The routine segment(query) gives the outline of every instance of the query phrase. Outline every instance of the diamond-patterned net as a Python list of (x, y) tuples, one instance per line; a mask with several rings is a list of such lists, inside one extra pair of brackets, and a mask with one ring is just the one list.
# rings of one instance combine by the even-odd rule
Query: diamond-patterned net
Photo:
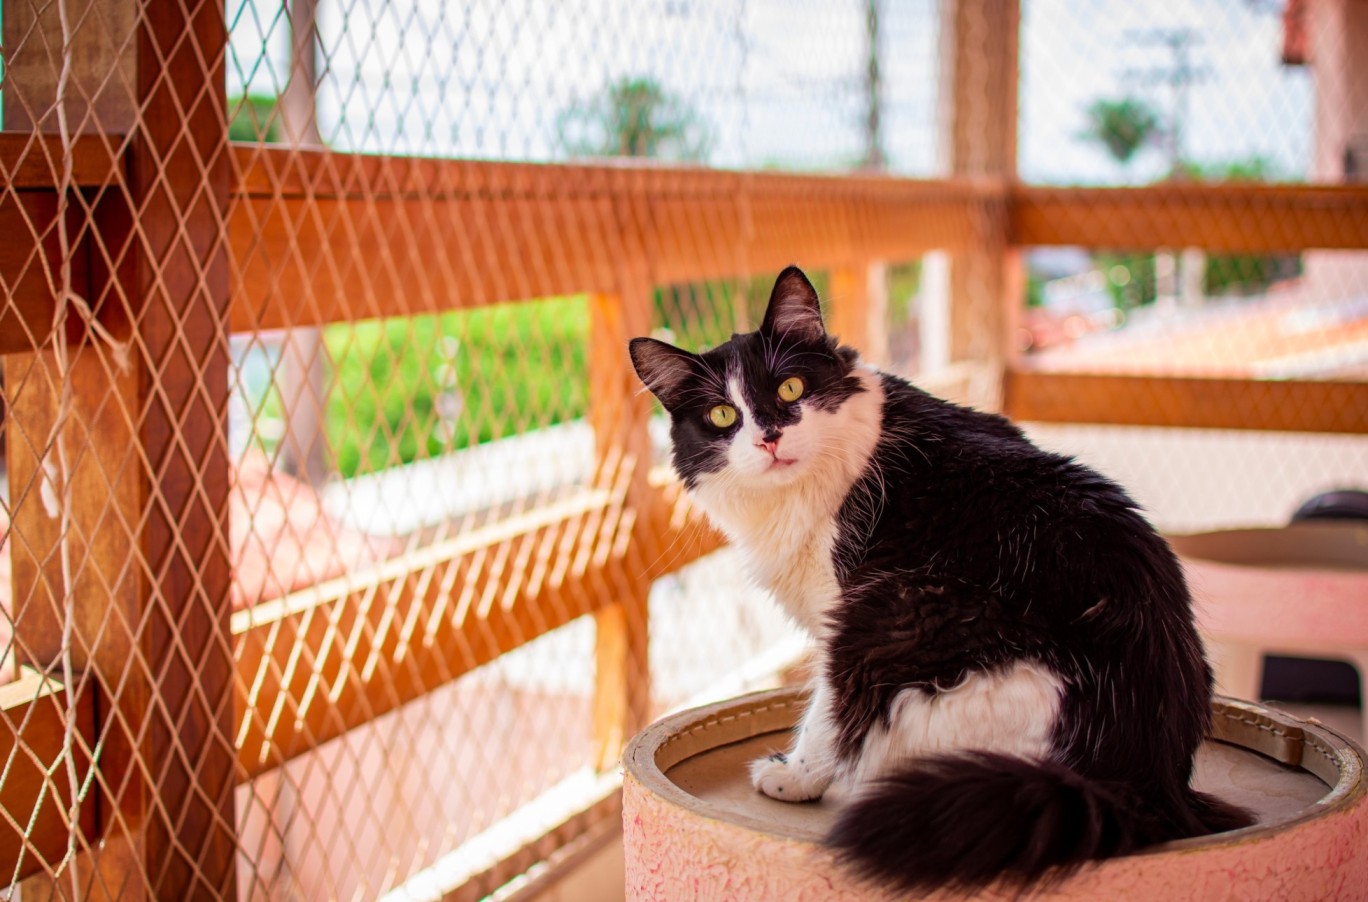
[(797, 261), (818, 283), (833, 331), (934, 391), (1024, 417), (1039, 436), (1128, 481), (1166, 529), (1278, 522), (1309, 492), (1368, 479), (1362, 352), (1368, 327), (1368, 194), (1350, 184), (1367, 172), (1366, 13), (1352, 3), (1059, 4), (1000, 0), (367, 2), (363, 0), (6, 0), (0, 8), (0, 610), (0, 881), (35, 897), (421, 898), (527, 892), (611, 838), (617, 819), (616, 758), (626, 737), (665, 710), (774, 683), (801, 661), (803, 642), (684, 500), (667, 467), (667, 425), (631, 373), (624, 342), (645, 333), (701, 349), (758, 323), (776, 270)]
[[(1050, 246), (1027, 250), (1017, 346), (1035, 371), (1200, 379), (1183, 396), (1155, 394), (1141, 384), (1060, 382), (1061, 389), (1091, 394), (1110, 410), (1101, 422), (1132, 425), (1039, 427), (1040, 439), (1093, 461), (1130, 485), (1163, 527), (1178, 531), (1285, 523), (1301, 502), (1328, 489), (1368, 486), (1368, 444), (1346, 433), (1337, 415), (1355, 397), (1334, 383), (1363, 382), (1368, 367), (1368, 254), (1354, 231), (1364, 228), (1363, 192), (1350, 194), (1344, 220), (1311, 222), (1331, 205), (1333, 194), (1307, 184), (1361, 185), (1368, 170), (1368, 85), (1359, 53), (1368, 48), (1368, 18), (1353, 3), (1231, 1), (1152, 6), (1032, 2), (1022, 6), (1019, 170), (1025, 183), (1042, 186), (1023, 211), (1028, 218), (1051, 206)], [(1152, 187), (1152, 201), (1112, 207), (1099, 194), (1058, 206), (1054, 185), (1119, 185)], [(1302, 429), (1316, 435), (1143, 428), (1146, 423)], [(1183, 229), (1174, 213), (1199, 203), (1210, 209), (1208, 226)], [(1231, 382), (1251, 379), (1291, 383), (1287, 391), (1254, 396)], [(1206, 423), (1182, 423), (1186, 410), (1199, 405), (1211, 410)], [(1324, 228), (1317, 237), (1297, 239), (1293, 232)], [(1252, 197), (1244, 189), (1268, 186)]]

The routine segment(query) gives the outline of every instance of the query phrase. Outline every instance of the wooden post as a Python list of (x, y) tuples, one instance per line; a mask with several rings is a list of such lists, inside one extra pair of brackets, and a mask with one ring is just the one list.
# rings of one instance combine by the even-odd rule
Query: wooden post
[[(330, 465), (324, 429), (330, 369), (321, 327), (287, 329), (282, 340), (278, 380), (286, 423), (281, 459), (284, 468), (313, 486), (320, 487), (327, 478)], [(294, 147), (314, 149), (323, 146), (317, 125), (316, 93), (317, 79), (317, 0), (291, 0), (288, 11), (291, 39), (290, 74), (279, 100), (279, 123), (284, 142)]]
[[(90, 1), (89, 5), (101, 7), (84, 15), (87, 3), (68, 3), (68, 24), (71, 40), (71, 69), (64, 98), (68, 129), (73, 133), (125, 134), (136, 119), (135, 99), (128, 88), (135, 78), (133, 53), (127, 52), (126, 39), (132, 33), (138, 14), (138, 4), (124, 0), (109, 2)], [(4, 68), (3, 129), (10, 132), (58, 133), (59, 126), (56, 112), (62, 41), (59, 5), (54, 2), (16, 2), (4, 4), (3, 25)]]
[[(129, 534), (107, 520), (112, 509), (136, 510), (137, 477), (126, 456), (131, 445), (129, 424), (108, 401), (109, 381), (96, 348), (76, 349), (65, 377), (70, 382), (71, 400), (64, 430), (55, 434), (63, 374), (51, 350), (3, 356), (6, 456), (10, 496), (11, 589), (15, 663), (64, 681), (64, 626), (69, 600), (73, 624), (69, 662), (73, 676), (69, 691), (90, 702), (90, 711), (75, 711), (76, 721), (95, 721), (96, 694), (108, 688), (99, 665), (110, 660), (126, 662), (130, 645), (124, 622), (106, 622), (107, 612), (129, 602), (137, 593), (128, 558)], [(99, 832), (94, 793), (86, 793), (80, 805), (81, 836), (75, 837), (74, 852), (89, 851)], [(61, 856), (42, 861), (36, 875), (22, 884), (24, 894), (70, 893), (69, 877), (56, 887), (50, 873)], [(70, 769), (60, 762), (49, 780), (65, 808), (70, 802)], [(71, 748), (88, 763), (93, 742), (88, 733)], [(68, 862), (83, 882), (88, 875), (83, 862)], [(92, 435), (108, 436), (109, 443), (85, 444)], [(89, 763), (74, 770), (78, 780), (85, 781)], [(53, 438), (62, 443), (64, 458), (59, 456)], [(79, 503), (67, 506), (63, 500), (68, 494)]]
[[(942, 7), (942, 120), (946, 129), (942, 136), (942, 152), (948, 174), (956, 176), (988, 176), (1013, 181), (1016, 177), (1019, 0), (948, 0)], [(949, 264), (950, 314), (950, 363), (970, 362), (976, 371), (971, 388), (973, 402), (992, 409), (1000, 406), (1003, 373), (1014, 348), (1014, 311), (1022, 303), (1019, 258), (1008, 248), (1008, 215), (1004, 204), (985, 201), (978, 214), (979, 241), (975, 250), (955, 255)]]
[(828, 330), (844, 343), (856, 347), (865, 361), (881, 367), (889, 364), (889, 346), (887, 326), (888, 310), (888, 295), (886, 265), (866, 262), (832, 268), (830, 275), (830, 309)]
[(648, 477), (651, 461), (651, 448), (647, 425), (652, 407), (631, 366), (627, 345), (631, 338), (649, 333), (652, 286), (643, 272), (625, 276), (620, 293), (591, 295), (591, 331), (590, 354), (591, 420), (594, 431), (599, 483), (618, 497), (608, 516), (617, 518), (616, 528), (600, 532), (599, 543), (625, 539), (627, 543), (616, 578), (608, 587), (614, 600), (596, 613), (596, 674), (593, 728), (599, 766), (605, 769), (615, 766), (624, 742), (649, 721), (651, 700), (648, 637), (649, 566), (658, 553), (649, 530), (654, 521)]
[[(224, 88), (226, 33), (223, 5), (108, 0), (86, 20), (127, 24), (127, 32), (109, 36), (119, 55), (110, 66), (132, 69), (134, 78), (109, 80), (129, 97), (127, 182), (97, 192), (90, 251), (89, 302), (115, 336), (129, 343), (127, 364), (103, 342), (72, 348), (66, 365), (49, 349), (6, 358), (7, 434), (14, 505), (16, 627), (27, 664), (50, 671), (63, 667), (66, 611), (72, 619), (69, 661), (81, 679), (94, 681), (99, 742), (97, 827), (100, 841), (74, 864), (82, 898), (233, 898), (234, 886), (236, 757), (234, 753), (227, 510), (229, 473), (226, 454), (228, 265), (225, 240), (230, 180)], [(46, 493), (40, 471), (55, 466), (59, 477)], [(21, 84), (19, 94), (40, 97), (42, 88)], [(54, 455), (50, 436), (65, 446), (64, 461)]]
[(144, 723), (136, 753), (146, 771), (144, 792), (114, 799), (143, 825), (138, 851), (156, 898), (187, 898), (204, 893), (234, 896), (236, 755), (234, 751), (233, 668), (227, 527), (229, 479), (226, 445), (229, 273), (225, 239), (232, 165), (228, 155), (225, 85), (226, 24), (222, 4), (198, 2), (186, 9), (179, 2), (144, 6), (137, 41), (137, 91), (141, 115), (135, 135), (129, 174), (133, 209), (131, 289), (134, 326), (143, 355), (137, 398), (139, 453), (147, 470), (138, 549), (146, 568), (138, 637), (147, 694), (126, 688), (111, 701)]

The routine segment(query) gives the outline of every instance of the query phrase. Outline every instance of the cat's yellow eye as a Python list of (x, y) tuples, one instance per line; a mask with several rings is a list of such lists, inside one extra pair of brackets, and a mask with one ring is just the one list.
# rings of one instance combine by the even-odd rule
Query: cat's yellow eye
[(719, 428), (728, 428), (736, 422), (737, 416), (737, 411), (732, 406), (723, 404), (712, 407), (708, 412), (709, 421), (715, 426)]
[(786, 379), (778, 388), (778, 394), (781, 400), (788, 402), (793, 402), (802, 396), (805, 387), (802, 379), (796, 376), (793, 376)]

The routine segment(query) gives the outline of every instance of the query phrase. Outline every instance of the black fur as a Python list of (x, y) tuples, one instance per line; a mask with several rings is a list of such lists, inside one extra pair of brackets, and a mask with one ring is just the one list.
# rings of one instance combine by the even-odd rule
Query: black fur
[(1158, 842), (1240, 828), (1251, 823), (1247, 815), (1212, 796), (1187, 789), (1178, 805), (1180, 823), (1133, 784), (1093, 779), (1063, 765), (983, 752), (968, 752), (925, 758), (878, 785), (842, 809), (827, 841), (847, 864), (863, 876), (913, 893), (938, 889), (971, 892), (997, 880), (1022, 886), (1050, 884), (1071, 874), (1086, 862), (1129, 853)]
[[(885, 376), (882, 434), (871, 460), (841, 509), (834, 561), (842, 599), (831, 615), (825, 657), (839, 731), (838, 754), (847, 764), (857, 759), (869, 729), (889, 723), (892, 700), (907, 688), (935, 695), (973, 674), (1031, 661), (1057, 674), (1065, 687), (1048, 761), (1036, 762), (994, 754), (970, 753), (920, 760), (845, 808), (828, 842), (861, 872), (912, 890), (947, 885), (970, 890), (1000, 878), (1024, 884), (1065, 874), (1083, 862), (1128, 852), (1146, 845), (1248, 825), (1248, 814), (1188, 788), (1194, 756), (1210, 725), (1211, 676), (1193, 621), (1189, 592), (1174, 554), (1119, 486), (1074, 460), (1038, 449), (1008, 420), (942, 401), (893, 376)], [(675, 463), (686, 483), (723, 465), (726, 441), (704, 419), (728, 366), (739, 364), (758, 417), (783, 425), (785, 412), (774, 400), (773, 357), (793, 355), (812, 391), (834, 408), (859, 390), (854, 352), (813, 329), (803, 310), (816, 310), (816, 293), (786, 270), (775, 290), (764, 328), (702, 355), (688, 355), (684, 392), (659, 392), (650, 378), (667, 351), (632, 343), (638, 370), (672, 413)], [(775, 314), (775, 303), (801, 305)], [(776, 321), (797, 327), (780, 335)]]
[[(870, 467), (845, 504), (836, 559), (844, 600), (833, 616), (828, 676), (837, 694), (842, 753), (854, 757), (869, 727), (887, 721), (894, 696), (911, 685), (931, 694), (957, 684), (970, 672), (997, 669), (1021, 660), (1038, 661), (1062, 676), (1067, 688), (1053, 740), (1053, 760), (1044, 764), (990, 755), (972, 755), (921, 762), (868, 799), (847, 809), (828, 841), (859, 868), (912, 890), (949, 883), (971, 888), (1001, 876), (1029, 883), (1048, 872), (1152, 844), (1249, 824), (1248, 815), (1188, 788), (1194, 754), (1210, 726), (1211, 677), (1192, 618), (1189, 594), (1177, 559), (1119, 486), (1071, 459), (1039, 450), (1005, 419), (941, 401), (894, 377), (885, 376), (884, 429)], [(879, 498), (871, 518), (865, 497)]]

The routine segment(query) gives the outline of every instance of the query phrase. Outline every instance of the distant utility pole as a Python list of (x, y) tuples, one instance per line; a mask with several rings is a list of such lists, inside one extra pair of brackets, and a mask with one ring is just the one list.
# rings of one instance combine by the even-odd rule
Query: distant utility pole
[(1168, 47), (1171, 58), (1170, 64), (1132, 70), (1127, 73), (1127, 78), (1145, 85), (1167, 84), (1172, 92), (1170, 122), (1167, 131), (1170, 174), (1176, 174), (1183, 160), (1183, 134), (1188, 113), (1189, 87), (1210, 75), (1208, 67), (1193, 65), (1191, 49), (1202, 42), (1202, 35), (1191, 27), (1155, 28), (1130, 32), (1128, 36), (1136, 45)]
[[(1130, 37), (1136, 44), (1167, 47), (1171, 57), (1170, 64), (1149, 67), (1128, 73), (1130, 77), (1144, 84), (1167, 84), (1172, 92), (1171, 120), (1167, 131), (1170, 178), (1178, 177), (1184, 158), (1183, 135), (1188, 113), (1189, 87), (1210, 75), (1208, 67), (1193, 65), (1191, 49), (1202, 42), (1202, 36), (1191, 27), (1158, 27), (1130, 33)], [(1206, 264), (1205, 255), (1199, 248), (1183, 249), (1177, 261), (1167, 252), (1156, 255), (1156, 276), (1160, 306), (1168, 306), (1180, 297), (1182, 306), (1192, 308), (1202, 305)]]
[(866, 90), (867, 108), (863, 168), (872, 171), (882, 171), (886, 166), (886, 159), (883, 148), (881, 130), (881, 78), (879, 58), (879, 0), (866, 0), (867, 61), (865, 85)]

